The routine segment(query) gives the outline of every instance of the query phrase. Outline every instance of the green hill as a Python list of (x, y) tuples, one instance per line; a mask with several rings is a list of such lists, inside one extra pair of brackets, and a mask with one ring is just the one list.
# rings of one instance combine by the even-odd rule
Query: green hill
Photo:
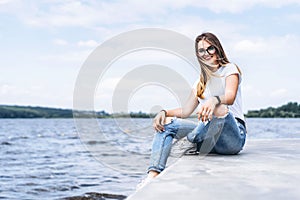
[(254, 110), (250, 110), (245, 116), (249, 118), (299, 118), (300, 116), (300, 104), (299, 104), (296, 102), (290, 102), (286, 104), (276, 108), (272, 107), (264, 108), (266, 109)]
[[(120, 113), (110, 114), (104, 111), (95, 112), (93, 111), (76, 111), (73, 113), (72, 109), (67, 109), (53, 108), (43, 107), (21, 106), (16, 106), (0, 105), (0, 118), (72, 118), (74, 113), (75, 117), (80, 117), (84, 118), (86, 117), (109, 118), (129, 117), (134, 118), (147, 118), (154, 117), (156, 114), (152, 114), (141, 112)], [(286, 104), (276, 108), (272, 107), (267, 108), (258, 110), (251, 110), (247, 112), (246, 117), (251, 118), (300, 118), (300, 105), (296, 102), (290, 102)]]
[[(0, 105), (0, 118), (72, 118), (73, 116), (73, 110), (71, 109), (49, 108), (47, 107), (43, 107), (21, 106), (16, 106)], [(77, 117), (87, 117), (96, 116), (100, 118), (103, 117), (109, 117), (110, 115), (104, 111), (97, 112), (89, 111), (75, 111), (74, 114)]]
[(63, 109), (51, 108), (41, 107), (21, 106), (14, 106), (0, 105), (0, 118), (69, 118), (73, 117), (72, 110), (70, 109)]
[(43, 107), (21, 106), (16, 106), (0, 105), (0, 118), (72, 118), (74, 114), (74, 116), (82, 118), (96, 117), (99, 118), (106, 118), (115, 117), (113, 118), (124, 117), (143, 118), (148, 117), (148, 119), (151, 115), (145, 113), (139, 112), (136, 113), (132, 112), (128, 114), (126, 113), (120, 113), (110, 114), (104, 111), (100, 111), (96, 112), (92, 111), (76, 111), (73, 113), (73, 109), (67, 109), (53, 108)]

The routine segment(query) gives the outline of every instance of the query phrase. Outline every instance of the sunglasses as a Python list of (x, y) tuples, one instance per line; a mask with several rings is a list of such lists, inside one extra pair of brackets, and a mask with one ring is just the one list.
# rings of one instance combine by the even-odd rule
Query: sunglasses
[(198, 49), (198, 52), (200, 56), (204, 56), (206, 52), (210, 55), (212, 55), (216, 52), (216, 48), (212, 45), (206, 48), (207, 49), (202, 48)]

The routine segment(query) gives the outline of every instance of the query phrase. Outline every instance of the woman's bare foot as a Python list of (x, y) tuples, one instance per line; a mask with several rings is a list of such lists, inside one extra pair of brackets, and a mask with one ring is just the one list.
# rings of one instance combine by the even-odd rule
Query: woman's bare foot
[(149, 171), (147, 178), (155, 178), (158, 174), (159, 176), (159, 172), (153, 171)]
[(148, 176), (144, 179), (136, 186), (136, 190), (138, 190), (145, 186), (146, 185), (154, 179), (159, 173), (155, 171), (149, 171), (148, 174)]

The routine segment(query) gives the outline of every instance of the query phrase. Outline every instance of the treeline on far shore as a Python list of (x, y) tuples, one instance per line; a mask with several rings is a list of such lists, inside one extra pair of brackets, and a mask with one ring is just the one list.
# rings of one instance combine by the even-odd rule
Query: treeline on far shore
[(300, 116), (300, 104), (299, 104), (296, 102), (290, 102), (286, 104), (276, 108), (272, 107), (269, 107), (264, 109), (249, 111), (248, 112), (245, 116), (249, 118), (299, 118)]
[[(66, 109), (54, 108), (42, 107), (22, 106), (18, 106), (0, 105), (0, 118), (74, 118), (72, 117), (80, 118), (89, 118), (93, 117), (100, 118), (150, 118), (154, 117), (157, 113), (147, 113), (139, 111), (140, 112), (120, 113), (115, 113), (111, 114), (104, 111), (74, 111), (71, 109)], [(300, 118), (300, 105), (296, 102), (290, 102), (286, 104), (276, 108), (272, 107), (267, 108), (258, 110), (251, 110), (247, 112), (246, 117), (251, 118)]]
[(153, 117), (156, 115), (154, 114), (150, 114), (142, 112), (118, 113), (111, 114), (106, 112), (107, 111), (74, 111), (71, 109), (52, 108), (46, 107), (21, 106), (0, 105), (0, 118), (71, 118), (75, 117), (78, 118), (89, 118), (93, 117), (100, 118), (130, 118), (128, 117), (135, 118), (148, 118)]

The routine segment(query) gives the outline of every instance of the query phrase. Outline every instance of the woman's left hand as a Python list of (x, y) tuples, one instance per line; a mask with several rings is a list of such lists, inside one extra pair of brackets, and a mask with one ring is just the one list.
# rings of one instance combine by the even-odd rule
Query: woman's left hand
[(214, 110), (218, 101), (215, 97), (212, 97), (209, 99), (202, 105), (197, 113), (198, 115), (198, 120), (202, 120), (204, 122), (208, 120), (211, 120), (213, 115)]

